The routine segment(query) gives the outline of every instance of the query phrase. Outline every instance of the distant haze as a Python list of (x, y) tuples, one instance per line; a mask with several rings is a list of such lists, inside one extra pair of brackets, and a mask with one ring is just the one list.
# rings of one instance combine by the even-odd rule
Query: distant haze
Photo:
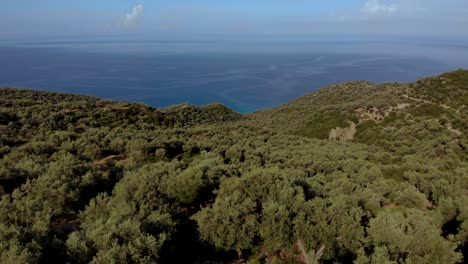
[(445, 37), (468, 37), (468, 0), (329, 0), (325, 1), (303, 0), (238, 0), (234, 1), (216, 0), (176, 0), (166, 1), (144, 0), (137, 1), (93, 0), (68, 1), (58, 0), (17, 0), (2, 2), (0, 10), (0, 40), (21, 39), (25, 40), (40, 39), (77, 38), (82, 40), (91, 38), (162, 39), (176, 38), (181, 39), (193, 39), (238, 38), (271, 36), (312, 35), (422, 36)]

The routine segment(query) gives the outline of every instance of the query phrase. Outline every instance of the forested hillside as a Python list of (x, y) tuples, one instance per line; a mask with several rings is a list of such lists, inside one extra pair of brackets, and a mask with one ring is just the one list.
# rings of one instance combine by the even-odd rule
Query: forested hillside
[(368, 263), (462, 263), (468, 255), (468, 70), (459, 70), (413, 83), (394, 83), (376, 84), (360, 81), (332, 85), (278, 107), (243, 116), (218, 103), (206, 106), (179, 105), (167, 108), (153, 108), (142, 104), (110, 101), (89, 97), (0, 87), (0, 263)]

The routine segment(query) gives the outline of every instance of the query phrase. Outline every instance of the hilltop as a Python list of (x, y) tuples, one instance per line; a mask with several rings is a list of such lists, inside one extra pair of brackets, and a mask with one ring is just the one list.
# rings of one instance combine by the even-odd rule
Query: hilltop
[(0, 257), (3, 263), (343, 263), (461, 263), (468, 254), (468, 70), (460, 70), (410, 83), (392, 83), (376, 84), (365, 81), (353, 81), (325, 87), (283, 105), (242, 116), (220, 103), (199, 107), (185, 104), (164, 108), (155, 108), (139, 103), (117, 102), (92, 97), (0, 87)]

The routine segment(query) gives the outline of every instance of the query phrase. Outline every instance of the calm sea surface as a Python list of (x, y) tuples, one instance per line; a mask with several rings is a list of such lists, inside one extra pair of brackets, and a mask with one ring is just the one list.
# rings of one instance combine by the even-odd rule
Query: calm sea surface
[(147, 42), (78, 42), (0, 43), (0, 86), (21, 87), (90, 95), (112, 99), (146, 103), (158, 107), (181, 103), (188, 103), (200, 105), (215, 102), (223, 103), (236, 110), (244, 113), (281, 104), (326, 85), (349, 80), (366, 80), (375, 82), (414, 81), (420, 78), (468, 66), (468, 47), (464, 46), (418, 43), (340, 42), (296, 41), (295, 42), (259, 43)]

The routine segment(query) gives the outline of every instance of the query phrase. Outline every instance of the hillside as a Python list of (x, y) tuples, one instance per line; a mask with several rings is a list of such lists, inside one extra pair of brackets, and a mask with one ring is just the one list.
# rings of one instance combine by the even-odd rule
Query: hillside
[(250, 117), (260, 123), (288, 133), (296, 133), (300, 135), (325, 139), (330, 137), (331, 130), (338, 127), (350, 127), (350, 123), (355, 123), (357, 137), (341, 138), (343, 140), (352, 140), (360, 142), (364, 139), (358, 135), (368, 132), (369, 126), (379, 127), (375, 130), (381, 131), (393, 126), (398, 122), (414, 123), (418, 118), (437, 120), (443, 122), (447, 130), (458, 131), (454, 133), (467, 132), (466, 120), (468, 111), (465, 107), (468, 103), (467, 73), (464, 69), (439, 76), (421, 80), (416, 83), (395, 83), (375, 84), (363, 81), (356, 81), (334, 85), (319, 90), (278, 107), (253, 113)]
[(111, 101), (90, 97), (0, 87), (0, 258), (2, 263), (350, 263), (462, 263), (468, 254), (468, 70), (460, 70), (412, 83), (375, 84), (364, 81), (354, 81), (325, 87), (281, 106), (242, 116), (219, 103), (205, 106), (179, 105), (166, 108), (153, 108), (143, 104)]

